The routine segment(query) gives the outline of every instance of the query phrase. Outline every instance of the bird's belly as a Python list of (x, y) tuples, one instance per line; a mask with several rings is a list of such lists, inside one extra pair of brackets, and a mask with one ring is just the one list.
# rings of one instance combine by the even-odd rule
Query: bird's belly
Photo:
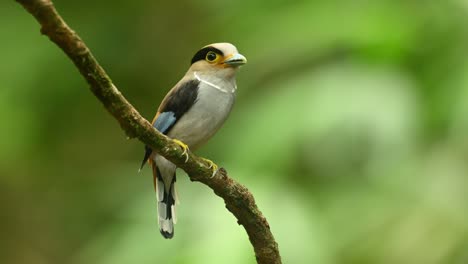
[(187, 113), (185, 113), (168, 134), (169, 137), (178, 139), (188, 145), (193, 151), (202, 145), (215, 134), (226, 120), (232, 108), (234, 102), (235, 96), (233, 93), (227, 93), (219, 91), (210, 87), (205, 87), (199, 90), (199, 95), (197, 101)]

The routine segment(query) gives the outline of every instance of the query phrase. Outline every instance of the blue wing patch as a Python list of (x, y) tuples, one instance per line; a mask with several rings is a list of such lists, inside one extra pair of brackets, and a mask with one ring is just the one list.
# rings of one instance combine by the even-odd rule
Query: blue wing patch
[[(170, 130), (168, 129), (172, 128), (176, 121), (176, 117), (174, 113), (175, 112), (168, 111), (170, 112), (164, 112), (159, 114), (153, 125), (153, 127), (157, 129), (161, 133), (165, 134)], [(141, 170), (149, 158), (152, 152), (151, 148), (147, 146), (145, 146), (145, 155), (141, 164), (140, 169)]]
[(176, 120), (176, 118), (175, 113), (170, 111), (171, 112), (164, 112), (159, 114), (153, 125), (158, 131), (164, 134), (175, 124)]

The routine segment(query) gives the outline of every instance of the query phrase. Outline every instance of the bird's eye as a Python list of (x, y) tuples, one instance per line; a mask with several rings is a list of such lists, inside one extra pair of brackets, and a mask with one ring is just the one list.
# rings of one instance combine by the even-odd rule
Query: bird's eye
[(209, 52), (208, 52), (206, 56), (206, 60), (209, 62), (213, 62), (217, 60), (219, 55), (212, 51), (211, 51)]

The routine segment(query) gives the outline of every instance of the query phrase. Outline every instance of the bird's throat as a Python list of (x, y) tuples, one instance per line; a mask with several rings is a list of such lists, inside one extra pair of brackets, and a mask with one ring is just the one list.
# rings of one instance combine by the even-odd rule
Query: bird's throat
[[(203, 83), (213, 88), (225, 93), (233, 93), (236, 91), (237, 87), (235, 80), (233, 86), (231, 87), (225, 87), (218, 85), (203, 78), (195, 71), (196, 72), (193, 72), (195, 79), (196, 79), (202, 83)], [(232, 85), (227, 85), (230, 86)]]

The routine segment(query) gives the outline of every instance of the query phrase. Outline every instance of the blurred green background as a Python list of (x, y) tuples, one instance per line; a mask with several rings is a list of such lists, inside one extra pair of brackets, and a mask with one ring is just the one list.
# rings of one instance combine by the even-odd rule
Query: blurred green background
[[(184, 73), (194, 52), (208, 43), (225, 41), (234, 43), (250, 61), (238, 74), (238, 99), (232, 115), (221, 131), (198, 154), (211, 158), (252, 191), (260, 208), (268, 219), (279, 244), (284, 263), (411, 263), (468, 263), (468, 0), (421, 1), (391, 0), (237, 1), (77, 1), (56, 0), (55, 5), (70, 26), (80, 34), (121, 91), (145, 117), (151, 120), (164, 95)], [(97, 263), (101, 264), (140, 263), (256, 263), (246, 233), (210, 189), (198, 183), (191, 183), (181, 170), (178, 179), (180, 203), (175, 239), (165, 241), (159, 233), (156, 221), (156, 202), (149, 168), (137, 174), (144, 146), (136, 140), (128, 140), (116, 122), (89, 91), (87, 85), (67, 57), (45, 37), (40, 35), (38, 23), (14, 1), (1, 1), (0, 6), (0, 81), (0, 263)]]

